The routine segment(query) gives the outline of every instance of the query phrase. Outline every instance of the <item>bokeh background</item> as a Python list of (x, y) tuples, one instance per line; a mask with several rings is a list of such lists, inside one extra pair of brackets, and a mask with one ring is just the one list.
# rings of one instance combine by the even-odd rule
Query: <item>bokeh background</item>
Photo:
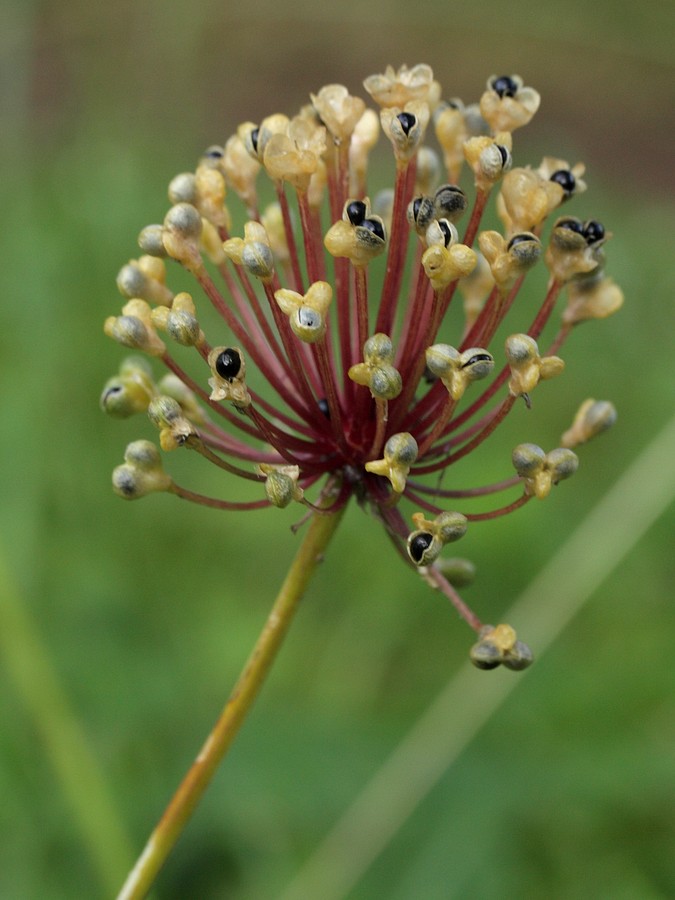
[[(589, 189), (569, 212), (602, 220), (615, 235), (608, 248), (609, 270), (626, 292), (626, 306), (614, 319), (581, 327), (565, 352), (569, 372), (535, 401), (535, 415), (520, 410), (486, 453), (457, 473), (467, 485), (504, 476), (512, 443), (530, 439), (551, 447), (584, 396), (613, 398), (621, 416), (614, 431), (583, 450), (580, 472), (545, 504), (531, 504), (515, 517), (472, 528), (461, 549), (477, 563), (479, 576), (466, 595), (486, 621), (495, 621), (671, 416), (675, 213), (672, 168), (675, 96), (672, 56), (675, 7), (656, 0), (505, 4), (498, 2), (254, 2), (245, 6), (209, 1), (9, 2), (0, 11), (0, 198), (6, 215), (0, 233), (2, 416), (0, 534), (8, 575), (3, 579), (0, 702), (0, 897), (12, 898), (107, 897), (126, 871), (124, 840), (137, 852), (208, 731), (252, 643), (298, 541), (288, 529), (296, 514), (269, 511), (237, 517), (189, 507), (167, 496), (125, 505), (110, 492), (109, 475), (130, 439), (152, 436), (148, 423), (110, 421), (98, 411), (99, 391), (124, 354), (101, 334), (102, 320), (121, 305), (114, 282), (118, 267), (137, 253), (135, 235), (165, 213), (165, 185), (209, 144), (223, 142), (240, 121), (298, 108), (320, 85), (338, 80), (359, 93), (362, 78), (391, 64), (429, 62), (448, 95), (477, 100), (490, 73), (518, 72), (542, 94), (542, 108), (529, 128), (516, 136), (516, 161), (537, 163), (544, 153), (586, 162)], [(661, 898), (675, 896), (675, 707), (672, 507), (635, 546), (408, 820), (350, 894), (350, 898), (553, 897)], [(471, 636), (443, 602), (395, 560), (376, 522), (351, 509), (295, 623), (277, 666), (239, 740), (158, 883), (157, 898), (270, 898), (277, 897), (315, 845), (463, 662)], [(105, 782), (110, 810), (86, 772), (68, 784), (61, 775), (74, 721)], [(95, 830), (109, 834), (107, 862), (97, 861), (90, 844)], [(188, 483), (197, 460), (170, 459), (171, 471)], [(499, 671), (475, 674), (477, 679), (519, 677)], [(75, 812), (90, 802), (93, 826)], [(52, 691), (54, 675), (68, 700)], [(213, 477), (212, 492), (227, 494)]]

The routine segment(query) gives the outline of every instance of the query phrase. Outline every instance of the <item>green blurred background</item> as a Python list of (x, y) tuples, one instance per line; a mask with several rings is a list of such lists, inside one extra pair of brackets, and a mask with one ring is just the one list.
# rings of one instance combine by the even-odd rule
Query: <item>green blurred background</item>
[[(148, 423), (110, 421), (98, 411), (99, 391), (124, 354), (101, 333), (102, 320), (121, 306), (114, 282), (119, 266), (136, 254), (135, 234), (166, 211), (165, 186), (174, 173), (191, 168), (204, 146), (224, 141), (240, 121), (298, 108), (320, 85), (338, 80), (359, 93), (362, 78), (391, 64), (429, 62), (447, 94), (476, 100), (489, 74), (517, 71), (542, 94), (542, 108), (530, 127), (516, 136), (516, 163), (537, 162), (543, 153), (586, 162), (589, 188), (570, 212), (600, 219), (612, 232), (608, 270), (624, 288), (627, 305), (614, 319), (581, 327), (564, 353), (569, 369), (529, 417), (520, 409), (489, 450), (456, 474), (464, 486), (506, 476), (512, 443), (527, 439), (551, 446), (584, 396), (615, 399), (621, 417), (614, 431), (582, 451), (580, 472), (545, 504), (531, 504), (516, 516), (472, 528), (461, 549), (478, 564), (478, 579), (465, 595), (486, 621), (497, 621), (533, 575), (672, 415), (673, 264), (674, 6), (650, 0), (522, 4), (433, 2), (251, 3), (244, 7), (212, 2), (14, 2), (0, 12), (1, 116), (2, 284), (3, 484), (0, 531), (10, 575), (0, 600), (8, 605), (14, 583), (107, 783), (118, 819), (110, 820), (110, 868), (126, 868), (113, 846), (117, 820), (136, 853), (202, 742), (254, 639), (298, 541), (288, 530), (298, 511), (221, 515), (160, 496), (132, 506), (113, 497), (108, 481), (129, 440), (152, 436)], [(659, 898), (675, 896), (675, 708), (672, 509), (637, 544), (426, 799), (350, 894), (350, 898), (553, 897)], [(308, 595), (268, 685), (234, 749), (160, 879), (157, 898), (274, 898), (464, 659), (471, 635), (442, 602), (394, 559), (378, 524), (352, 509)], [(8, 613), (1, 619), (7, 667), (0, 666), (0, 897), (109, 897), (56, 768), (55, 751), (27, 698), (43, 676), (26, 633)], [(170, 459), (170, 469), (189, 484), (197, 459)], [(54, 714), (55, 730), (65, 715), (45, 686), (41, 697)], [(475, 678), (518, 678), (501, 670)], [(87, 782), (74, 789), (87, 804)], [(213, 477), (213, 493), (228, 494)]]

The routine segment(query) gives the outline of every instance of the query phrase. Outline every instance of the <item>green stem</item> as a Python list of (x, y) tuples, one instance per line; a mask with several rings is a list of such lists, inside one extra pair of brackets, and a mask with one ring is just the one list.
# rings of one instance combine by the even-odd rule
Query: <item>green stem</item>
[(232, 743), (259, 692), (291, 622), (296, 609), (314, 571), (323, 558), (323, 554), (338, 525), (345, 506), (333, 515), (322, 509), (321, 514), (313, 514), (309, 527), (255, 645), (224, 708), (213, 729), (159, 821), (118, 896), (118, 900), (139, 900), (146, 895), (209, 784), (220, 762)]

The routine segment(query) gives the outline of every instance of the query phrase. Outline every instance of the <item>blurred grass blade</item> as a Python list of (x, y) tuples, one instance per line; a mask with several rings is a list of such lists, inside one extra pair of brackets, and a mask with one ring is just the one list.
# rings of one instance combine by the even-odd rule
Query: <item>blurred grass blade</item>
[(7, 565), (4, 549), (0, 546), (0, 654), (22, 703), (54, 769), (62, 789), (72, 809), (105, 893), (113, 893), (132, 858), (131, 848), (120, 822), (119, 815), (109, 795), (102, 773), (66, 696)]
[[(417, 722), (332, 829), (282, 895), (282, 900), (306, 900), (309, 896), (332, 900), (344, 899), (429, 792), (525, 676), (504, 672), (487, 674), (478, 672), (468, 663), (462, 667)], [(503, 621), (514, 622), (540, 656), (670, 504), (675, 496), (675, 417), (643, 451), (605, 495), (504, 616)]]

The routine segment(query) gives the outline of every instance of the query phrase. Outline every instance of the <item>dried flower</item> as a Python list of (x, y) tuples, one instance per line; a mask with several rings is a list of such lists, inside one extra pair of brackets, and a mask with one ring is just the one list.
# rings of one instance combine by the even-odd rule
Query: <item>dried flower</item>
[(503, 76), (492, 76), (488, 79), (487, 88), (480, 100), (480, 110), (483, 117), (488, 123), (494, 135), (500, 132), (510, 132), (529, 123), (540, 105), (540, 97), (537, 91), (530, 87), (523, 86), (523, 79), (516, 75), (505, 75)]
[[(572, 449), (610, 426), (617, 415), (609, 402), (586, 401), (558, 448), (549, 452), (525, 442), (511, 452), (516, 475), (489, 485), (443, 488), (440, 477), (469, 453), (483, 448), (520, 396), (526, 399), (538, 384), (564, 372), (557, 353), (578, 322), (614, 313), (624, 297), (604, 271), (604, 247), (609, 236), (598, 221), (565, 216), (555, 222), (547, 240), (542, 235), (547, 217), (563, 203), (572, 202), (585, 190), (584, 168), (550, 155), (537, 168), (512, 166), (513, 131), (529, 122), (539, 106), (539, 94), (515, 75), (491, 77), (478, 105), (440, 100), (441, 90), (427, 64), (371, 76), (363, 84), (380, 108), (379, 115), (339, 84), (322, 87), (294, 118), (276, 112), (257, 124), (244, 122), (223, 146), (208, 147), (192, 172), (179, 174), (169, 185), (170, 208), (162, 224), (143, 228), (139, 240), (143, 255), (122, 267), (117, 283), (124, 300), (121, 315), (108, 317), (103, 330), (124, 346), (156, 358), (170, 373), (156, 384), (149, 363), (134, 356), (104, 385), (101, 408), (117, 418), (145, 412), (158, 430), (161, 450), (191, 449), (229, 474), (251, 481), (251, 500), (237, 502), (201, 496), (175, 484), (162, 468), (159, 450), (146, 440), (131, 443), (113, 478), (115, 491), (130, 500), (158, 490), (226, 511), (300, 503), (314, 516), (334, 515), (354, 497), (383, 524), (400, 556), (452, 602), (479, 636), (470, 656), (478, 668), (526, 668), (533, 656), (509, 625), (485, 626), (456, 593), (456, 585), (470, 581), (468, 561), (443, 559), (443, 549), (479, 522), (508, 514), (572, 475), (579, 462)], [(392, 187), (371, 202), (367, 194), (368, 157), (381, 129), (393, 146), (395, 170)], [(549, 281), (535, 316), (525, 323), (517, 299), (525, 280), (544, 255)], [(176, 261), (192, 275), (199, 291), (174, 293), (167, 283), (166, 260)], [(501, 180), (497, 206), (505, 231), (479, 230), (489, 195)], [(559, 329), (543, 352), (538, 345), (563, 290), (570, 296)], [(446, 316), (458, 287), (465, 300), (464, 321), (453, 341)], [(231, 234), (230, 196), (244, 203), (247, 219), (242, 237)], [(262, 172), (271, 180), (277, 202), (261, 211), (256, 183)], [(199, 324), (205, 297), (223, 320), (219, 328)], [(471, 199), (457, 184), (465, 161), (477, 189)], [(517, 492), (509, 502), (489, 504), (489, 498), (505, 489)], [(441, 153), (425, 145), (428, 131), (435, 131)], [(505, 320), (509, 336), (490, 347)], [(412, 530), (400, 507), (413, 504)], [(463, 509), (484, 497), (482, 510)]]
[(432, 68), (425, 64), (419, 64), (410, 69), (403, 64), (396, 73), (391, 65), (387, 67), (385, 73), (370, 76), (364, 80), (364, 88), (381, 107), (401, 107), (410, 102), (428, 100), (434, 84)]
[(351, 96), (343, 85), (335, 84), (323, 87), (317, 95), (311, 94), (312, 103), (319, 117), (333, 137), (337, 142), (341, 143), (350, 139), (365, 110), (365, 102), (360, 98)]

